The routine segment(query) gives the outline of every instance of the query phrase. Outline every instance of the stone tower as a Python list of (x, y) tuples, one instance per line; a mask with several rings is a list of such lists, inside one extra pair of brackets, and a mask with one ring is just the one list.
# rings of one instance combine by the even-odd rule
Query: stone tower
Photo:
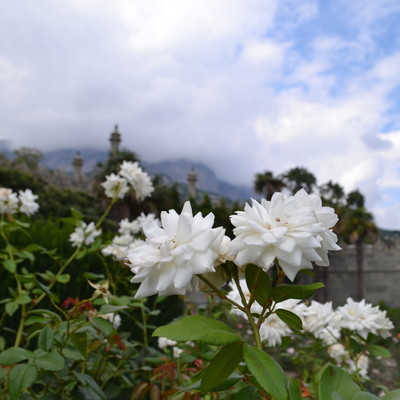
[(111, 156), (114, 157), (116, 156), (119, 151), (119, 145), (121, 141), (121, 135), (118, 130), (118, 125), (115, 125), (114, 131), (112, 132), (109, 141), (110, 139), (111, 145)]
[(194, 168), (192, 167), (187, 177), (188, 187), (188, 197), (191, 198), (196, 198), (196, 183), (198, 179), (197, 178), (197, 174)]
[(84, 187), (86, 180), (82, 170), (83, 164), (83, 160), (81, 156), (79, 151), (78, 150), (72, 162), (73, 168), (73, 174), (72, 181), (74, 185), (78, 188), (82, 189)]

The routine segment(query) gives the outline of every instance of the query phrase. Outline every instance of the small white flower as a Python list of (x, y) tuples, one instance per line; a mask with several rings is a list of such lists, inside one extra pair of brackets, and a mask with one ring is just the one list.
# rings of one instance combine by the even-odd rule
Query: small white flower
[(341, 366), (343, 362), (347, 362), (350, 358), (350, 354), (349, 353), (342, 344), (338, 343), (336, 343), (328, 347), (327, 351), (330, 357), (334, 360)]
[(349, 371), (350, 373), (357, 372), (361, 377), (365, 379), (369, 379), (368, 373), (369, 361), (368, 357), (364, 354), (361, 353), (356, 356), (355, 363), (352, 359), (346, 361), (349, 366)]
[[(282, 344), (282, 337), (289, 336), (292, 332), (291, 328), (284, 322), (275, 314), (271, 314), (262, 324), (260, 328), (260, 337), (262, 341), (267, 343), (270, 346), (274, 346)], [(290, 311), (296, 314), (299, 314), (299, 307), (303, 307), (299, 304), (299, 300), (293, 299), (289, 299), (276, 304), (275, 309), (282, 309)]]
[(166, 349), (167, 347), (171, 347), (176, 345), (177, 343), (176, 341), (168, 339), (168, 338), (163, 337), (159, 337), (158, 340), (158, 347), (162, 350)]
[(126, 179), (131, 186), (132, 186), (136, 193), (138, 200), (142, 200), (147, 197), (153, 192), (154, 188), (152, 184), (151, 180), (147, 173), (143, 171), (137, 162), (123, 161), (119, 174), (121, 176)]
[[(276, 258), (288, 278), (292, 281), (301, 269), (312, 269), (312, 262), (319, 264), (324, 264), (323, 256), (325, 251), (322, 245), (327, 229), (317, 218), (316, 213), (311, 206), (305, 206), (303, 197), (298, 193), (294, 196), (289, 197), (282, 193), (275, 193), (270, 201), (262, 200), (261, 204), (253, 199), (252, 206), (246, 204), (244, 211), (237, 211), (235, 215), (231, 216), (231, 222), (235, 226), (234, 233), (236, 237), (232, 242), (231, 247), (236, 256), (236, 262), (240, 267), (250, 263), (257, 264), (265, 270), (268, 270)], [(328, 234), (329, 239), (333, 238)]]
[(366, 303), (364, 299), (359, 302), (356, 302), (350, 298), (348, 298), (346, 303), (344, 306), (338, 307), (337, 311), (342, 318), (341, 327), (357, 332), (363, 339), (367, 339), (369, 333), (385, 337), (389, 337), (389, 330), (394, 328), (393, 324), (386, 316), (386, 312), (381, 310), (376, 306), (374, 307), (370, 304)]
[(20, 190), (19, 193), (19, 199), (21, 204), (19, 208), (21, 212), (29, 216), (35, 213), (39, 209), (39, 205), (36, 201), (38, 198), (38, 196), (32, 193), (31, 189), (27, 189), (24, 191)]
[(78, 247), (83, 244), (88, 245), (94, 242), (96, 237), (97, 237), (101, 234), (100, 230), (96, 229), (95, 225), (92, 221), (88, 224), (84, 223), (86, 222), (81, 222), (81, 225), (75, 228), (74, 232), (70, 235), (69, 240), (74, 247)]
[(192, 289), (192, 280), (195, 275), (215, 271), (214, 263), (219, 255), (212, 249), (212, 245), (219, 236), (222, 228), (212, 228), (215, 216), (211, 213), (204, 218), (200, 213), (193, 215), (190, 203), (186, 202), (180, 215), (173, 210), (161, 213), (162, 229), (154, 223), (145, 223), (143, 228), (147, 239), (145, 245), (139, 246), (129, 252), (127, 257), (130, 263), (128, 264), (135, 275), (130, 282), (141, 283), (135, 297), (146, 297), (158, 293), (162, 295), (183, 294)]
[(104, 187), (106, 196), (113, 199), (121, 198), (122, 199), (129, 190), (129, 188), (126, 179), (113, 173), (109, 174), (111, 175), (106, 176), (106, 181), (100, 184)]
[(184, 351), (184, 350), (178, 347), (174, 346), (173, 349), (173, 357), (175, 358), (179, 358), (180, 356)]
[(0, 213), (3, 214), (14, 214), (18, 206), (18, 199), (17, 194), (12, 191), (11, 189), (5, 188), (0, 188)]
[(122, 235), (134, 235), (140, 232), (141, 228), (141, 227), (140, 223), (136, 220), (130, 222), (127, 218), (121, 220), (119, 224), (119, 228), (118, 232)]
[(120, 327), (121, 323), (121, 318), (118, 314), (114, 313), (109, 313), (105, 314), (99, 315), (100, 317), (105, 319), (112, 323), (114, 329), (118, 329)]
[(161, 222), (153, 213), (145, 214), (142, 212), (137, 218), (135, 221), (139, 224), (140, 229), (143, 231), (143, 227), (145, 223), (150, 223), (155, 224), (160, 227), (161, 226)]

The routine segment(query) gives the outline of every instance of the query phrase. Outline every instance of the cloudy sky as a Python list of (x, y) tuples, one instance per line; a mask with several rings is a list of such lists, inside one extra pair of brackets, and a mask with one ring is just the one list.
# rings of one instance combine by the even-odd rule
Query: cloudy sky
[(315, 174), (320, 185), (330, 180), (343, 184), (347, 192), (358, 187), (366, 196), (368, 209), (373, 210), (378, 226), (400, 230), (400, 2), (395, 0), (146, 0), (17, 0), (3, 2), (0, 14), (0, 139), (7, 140), (12, 148), (27, 146), (48, 150), (59, 148), (108, 147), (108, 139), (115, 123), (119, 124), (124, 146), (136, 152), (142, 160), (153, 161), (182, 157), (206, 163), (215, 170), (219, 178), (236, 183), (252, 185), (255, 173), (270, 170), (277, 174), (295, 166), (305, 167)]

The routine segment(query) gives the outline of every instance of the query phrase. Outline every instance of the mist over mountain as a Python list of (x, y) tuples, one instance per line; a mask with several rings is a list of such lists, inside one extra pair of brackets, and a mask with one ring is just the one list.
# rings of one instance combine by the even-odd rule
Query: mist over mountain
[[(150, 175), (154, 176), (158, 175), (165, 176), (171, 183), (174, 182), (185, 184), (187, 183), (187, 176), (191, 168), (195, 168), (197, 175), (197, 181), (196, 186), (199, 191), (203, 191), (208, 193), (225, 197), (230, 200), (247, 201), (251, 198), (257, 198), (260, 196), (255, 194), (250, 186), (245, 186), (235, 185), (225, 181), (218, 179), (214, 171), (203, 163), (189, 161), (183, 158), (175, 160), (167, 160), (153, 163), (144, 161), (139, 162)], [(72, 162), (77, 153), (75, 149), (61, 149), (44, 153), (42, 164), (53, 170), (62, 169), (68, 172), (72, 172)], [(109, 151), (90, 148), (82, 148), (79, 152), (83, 160), (83, 169), (84, 173), (89, 174), (94, 171), (98, 163), (105, 162), (109, 155)]]

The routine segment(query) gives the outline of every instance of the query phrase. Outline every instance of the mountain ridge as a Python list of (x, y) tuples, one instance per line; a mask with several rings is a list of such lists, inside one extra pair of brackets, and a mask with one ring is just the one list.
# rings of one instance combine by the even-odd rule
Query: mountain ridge
[[(150, 175), (154, 176), (158, 175), (165, 176), (173, 183), (187, 184), (187, 176), (191, 168), (195, 168), (197, 179), (196, 188), (201, 191), (216, 195), (222, 196), (234, 201), (248, 201), (250, 198), (259, 197), (250, 186), (232, 184), (218, 178), (213, 170), (205, 164), (200, 162), (193, 162), (184, 158), (179, 158), (175, 160), (165, 160), (157, 162), (139, 161), (143, 167)], [(75, 149), (70, 148), (43, 152), (44, 156), (41, 164), (52, 170), (62, 169), (69, 173), (73, 172), (72, 162), (77, 153)], [(109, 155), (109, 151), (93, 148), (82, 148), (79, 152), (83, 160), (83, 173), (88, 174), (94, 171), (98, 163), (105, 162)]]

